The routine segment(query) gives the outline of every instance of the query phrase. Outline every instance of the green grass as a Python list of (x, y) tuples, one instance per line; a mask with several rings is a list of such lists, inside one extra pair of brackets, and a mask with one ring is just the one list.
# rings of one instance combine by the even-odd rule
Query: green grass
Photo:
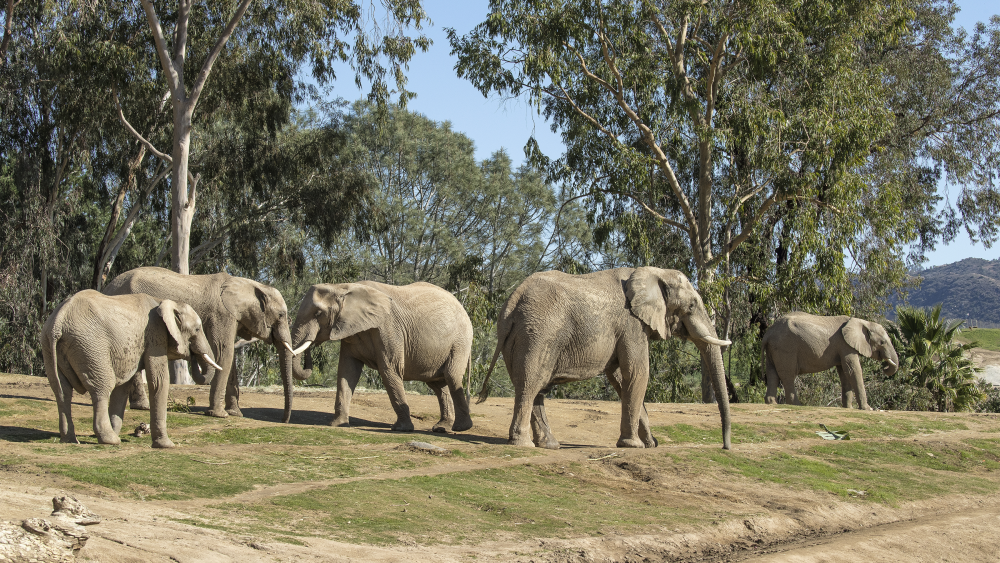
[[(820, 421), (832, 431), (849, 432), (851, 439), (876, 438), (902, 438), (925, 433), (969, 429), (964, 422), (952, 420), (921, 417), (910, 418), (901, 416), (883, 417), (869, 413), (854, 413), (847, 411), (831, 416), (830, 420), (820, 419), (816, 422), (760, 422), (732, 424), (732, 444), (764, 443), (809, 438), (822, 439), (815, 433), (821, 430)], [(682, 444), (713, 444), (721, 442), (721, 429), (718, 424), (701, 426), (685, 424), (653, 427), (654, 436), (658, 434), (667, 436), (672, 442)]]
[(52, 407), (53, 403), (46, 401), (41, 401), (33, 399), (5, 399), (0, 399), (0, 417), (12, 417), (18, 415), (31, 415), (48, 409)]
[[(592, 468), (570, 463), (563, 470), (545, 466), (522, 466), (383, 481), (365, 481), (336, 485), (304, 494), (281, 496), (257, 503), (226, 503), (213, 508), (252, 522), (251, 528), (301, 536), (317, 535), (338, 540), (362, 543), (391, 544), (408, 537), (422, 544), (441, 543), (455, 544), (486, 541), (501, 537), (565, 537), (631, 531), (652, 525), (667, 526), (711, 521), (719, 516), (690, 507), (680, 508), (664, 503), (644, 503), (645, 492), (623, 493), (620, 487), (611, 484)], [(293, 524), (299, 518), (309, 522), (309, 527)]]
[(963, 442), (964, 447), (949, 447), (920, 442), (910, 443), (895, 441), (873, 442), (844, 441), (815, 446), (801, 450), (770, 453), (759, 459), (723, 452), (693, 452), (694, 459), (708, 459), (729, 471), (747, 478), (775, 483), (794, 488), (803, 488), (829, 492), (846, 498), (851, 497), (892, 504), (953, 493), (984, 494), (996, 492), (996, 481), (983, 476), (1000, 468), (1000, 440), (976, 440)]
[(974, 341), (978, 341), (978, 347), (994, 351), (1000, 351), (1000, 329), (963, 329), (959, 338), (960, 342), (968, 343)]

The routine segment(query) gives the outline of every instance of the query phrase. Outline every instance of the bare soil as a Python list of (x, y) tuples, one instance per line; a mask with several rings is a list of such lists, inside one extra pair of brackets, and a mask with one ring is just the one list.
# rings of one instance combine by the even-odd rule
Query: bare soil
[[(78, 558), (103, 562), (162, 561), (254, 562), (259, 561), (530, 561), (554, 563), (574, 561), (650, 562), (665, 561), (843, 562), (852, 561), (1000, 561), (1000, 494), (950, 495), (895, 505), (845, 500), (837, 496), (755, 480), (734, 478), (720, 481), (717, 472), (699, 472), (697, 468), (643, 474), (643, 460), (652, 453), (642, 450), (615, 450), (620, 414), (620, 404), (594, 401), (547, 400), (549, 421), (563, 448), (530, 457), (444, 458), (430, 465), (342, 479), (284, 483), (256, 489), (224, 500), (247, 501), (320, 489), (347, 480), (386, 480), (419, 475), (436, 475), (523, 464), (562, 467), (570, 463), (604, 463), (592, 459), (618, 453), (602, 474), (642, 511), (645, 499), (654, 498), (704, 514), (718, 514), (711, 523), (637, 529), (634, 533), (490, 541), (458, 545), (401, 541), (394, 545), (371, 545), (342, 542), (319, 536), (304, 537), (300, 546), (181, 523), (220, 503), (218, 498), (175, 501), (140, 500), (53, 474), (5, 471), (2, 459), (15, 455), (27, 460), (37, 455), (31, 444), (11, 439), (18, 422), (0, 419), (0, 520), (15, 521), (49, 514), (53, 495), (71, 494), (104, 519), (90, 530), (92, 537)], [(512, 410), (512, 399), (494, 398), (474, 407), (474, 429), (453, 437), (458, 443), (502, 445), (506, 438)], [(838, 409), (786, 408), (756, 404), (732, 406), (735, 423), (823, 421), (846, 411)], [(652, 426), (719, 424), (715, 405), (682, 404), (648, 404)], [(384, 433), (394, 418), (387, 397), (382, 394), (357, 395), (351, 409), (353, 431)], [(0, 376), (0, 401), (18, 399), (43, 402), (54, 420), (57, 412), (45, 379), (25, 376)], [(925, 413), (965, 421), (968, 430), (920, 434), (906, 439), (957, 442), (970, 437), (996, 437), (997, 417)], [(333, 391), (299, 393), (292, 424), (325, 425), (332, 417)], [(241, 404), (248, 423), (277, 424), (283, 403), (281, 394), (243, 390)], [(408, 396), (416, 428), (414, 441), (430, 436), (430, 427), (436, 422), (437, 402), (433, 396)], [(174, 386), (170, 394), (180, 400), (192, 395), (200, 406), (206, 404), (208, 387)], [(734, 446), (745, 451), (771, 452), (795, 446), (803, 439)], [(719, 444), (675, 445), (660, 436), (660, 448), (719, 448)], [(77, 413), (89, 408), (89, 397), (77, 397)], [(195, 427), (171, 429), (171, 437), (199, 430)], [(876, 412), (870, 416), (892, 417), (900, 414)], [(92, 431), (77, 427), (82, 438)]]

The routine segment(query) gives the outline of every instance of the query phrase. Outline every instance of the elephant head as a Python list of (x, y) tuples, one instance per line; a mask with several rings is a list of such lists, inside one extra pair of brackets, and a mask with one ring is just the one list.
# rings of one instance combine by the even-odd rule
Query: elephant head
[(362, 284), (348, 283), (344, 284), (315, 284), (307, 291), (300, 305), (292, 331), (295, 345), (295, 356), (305, 351), (304, 368), (297, 360), (294, 365), (294, 378), (301, 380), (309, 379), (311, 373), (311, 358), (308, 351), (310, 347), (331, 340), (340, 340), (350, 336), (379, 326), (390, 312), (391, 298), (382, 291)]
[(185, 303), (180, 303), (170, 300), (162, 300), (156, 310), (163, 320), (167, 333), (167, 357), (172, 360), (183, 360), (189, 357), (196, 361), (203, 371), (208, 371), (209, 368), (222, 369), (215, 361), (208, 341), (203, 330), (202, 321), (192, 307)]
[(894, 375), (898, 369), (899, 360), (897, 354), (885, 329), (881, 324), (852, 317), (841, 329), (842, 334), (847, 344), (853, 348), (860, 354), (873, 359), (885, 362), (884, 367), (884, 373), (888, 376)]
[(663, 339), (673, 336), (689, 340), (695, 344), (701, 353), (703, 364), (709, 370), (722, 421), (724, 449), (730, 449), (730, 416), (724, 368), (720, 347), (731, 345), (729, 341), (718, 339), (714, 328), (699, 294), (683, 274), (675, 270), (666, 270), (649, 267), (642, 267), (635, 270), (625, 284), (627, 302), (632, 314), (641, 320), (650, 338)]

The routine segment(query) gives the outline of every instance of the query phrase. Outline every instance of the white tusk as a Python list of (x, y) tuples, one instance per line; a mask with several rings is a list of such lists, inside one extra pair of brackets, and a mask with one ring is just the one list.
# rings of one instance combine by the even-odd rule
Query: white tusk
[(218, 364), (207, 354), (202, 354), (203, 357), (206, 362), (211, 366), (217, 370), (221, 371), (223, 368)]
[(898, 367), (897, 364), (890, 359), (888, 358), (886, 358), (886, 360), (892, 367), (896, 368)]
[[(296, 356), (300, 354), (306, 350), (310, 347), (313, 341), (307, 339), (299, 348), (292, 350), (289, 345), (289, 350)], [(286, 346), (288, 346), (287, 344), (286, 342)]]
[(722, 340), (710, 337), (703, 337), (702, 339), (707, 343), (718, 346), (730, 346), (733, 342), (726, 340)]
[(295, 352), (291, 346), (287, 341), (282, 341), (282, 343), (287, 350), (295, 355)]

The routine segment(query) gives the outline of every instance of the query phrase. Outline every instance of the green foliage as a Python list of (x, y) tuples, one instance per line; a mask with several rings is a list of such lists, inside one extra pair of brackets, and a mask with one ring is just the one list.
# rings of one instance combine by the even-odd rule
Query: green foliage
[(957, 340), (963, 321), (947, 321), (941, 318), (941, 305), (928, 310), (904, 306), (896, 307), (897, 322), (889, 326), (888, 332), (900, 359), (900, 365), (895, 377), (912, 386), (930, 391), (934, 405), (939, 412), (969, 410), (977, 402), (984, 398), (977, 381), (976, 373), (978, 369), (967, 356), (967, 352), (976, 346), (976, 342), (962, 343)]

